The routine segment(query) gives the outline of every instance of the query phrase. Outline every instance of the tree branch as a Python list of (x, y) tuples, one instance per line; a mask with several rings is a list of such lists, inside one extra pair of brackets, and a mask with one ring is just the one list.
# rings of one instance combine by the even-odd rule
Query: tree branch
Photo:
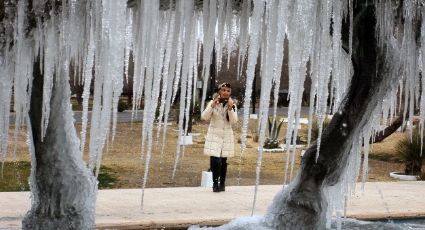
[[(403, 115), (402, 115), (398, 117), (388, 126), (374, 137), (373, 138), (371, 137), (370, 143), (377, 143), (381, 142), (389, 136), (395, 132), (403, 125), (404, 121), (408, 119), (409, 114), (407, 112), (406, 117), (405, 119)], [(416, 116), (415, 118), (414, 116), (413, 121), (414, 124), (418, 122), (419, 120)], [(419, 109), (416, 109), (414, 113), (415, 114), (419, 113)]]

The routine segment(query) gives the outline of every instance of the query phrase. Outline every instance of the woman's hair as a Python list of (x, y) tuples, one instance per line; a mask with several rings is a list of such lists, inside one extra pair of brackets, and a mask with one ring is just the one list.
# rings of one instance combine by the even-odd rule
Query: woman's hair
[[(222, 90), (220, 89), (224, 87), (232, 89), (231, 88), (231, 87), (230, 83), (227, 83), (225, 82), (218, 85), (218, 91)], [(213, 95), (213, 99), (216, 99), (214, 98), (218, 97), (219, 94), (218, 93), (214, 93)], [(226, 113), (226, 117), (227, 121), (229, 121), (229, 117), (228, 113)], [(226, 100), (223, 105), (223, 107), (226, 103), (227, 105), (227, 100)]]
[(218, 89), (219, 90), (223, 87), (231, 88), (231, 87), (230, 83), (225, 83), (227, 82), (219, 84)]

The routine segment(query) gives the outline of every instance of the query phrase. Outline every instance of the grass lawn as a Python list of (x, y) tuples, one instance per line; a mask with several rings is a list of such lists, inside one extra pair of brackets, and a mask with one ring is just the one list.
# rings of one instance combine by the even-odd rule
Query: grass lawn
[[(209, 169), (209, 157), (203, 155), (203, 145), (208, 125), (207, 123), (198, 122), (193, 125), (194, 145), (185, 146), (184, 152), (178, 165), (175, 178), (171, 178), (175, 159), (177, 135), (177, 126), (174, 121), (167, 129), (167, 139), (161, 156), (161, 141), (154, 140), (147, 187), (161, 187), (200, 186), (201, 180), (201, 172)], [(109, 142), (104, 151), (101, 172), (99, 179), (101, 188), (140, 188), (143, 181), (145, 162), (142, 157), (140, 132), (142, 128), (142, 123), (118, 123), (114, 142)], [(0, 191), (15, 191), (28, 190), (28, 178), (30, 169), (28, 149), (26, 145), (26, 136), (24, 131), (20, 132), (16, 142), (13, 141), (13, 127), (10, 127), (10, 141), (8, 157), (3, 170), (3, 176), (0, 182)], [(239, 145), (235, 139), (236, 156), (229, 160), (228, 174), (226, 184), (230, 186), (239, 184), (244, 185), (251, 185), (255, 183), (257, 154), (258, 143), (254, 142), (252, 136), (256, 135), (250, 131), (255, 130), (255, 122), (250, 122), (249, 134), (247, 148), (241, 158)], [(381, 143), (374, 144), (371, 150), (369, 161), (369, 174), (368, 181), (392, 181), (388, 174), (392, 171), (400, 171), (404, 168), (400, 161), (394, 153), (394, 148), (402, 134), (396, 133)], [(287, 152), (279, 153), (264, 153), (260, 179), (260, 184), (283, 184), (287, 154)], [(295, 175), (300, 163), (300, 150), (297, 151), (293, 175)], [(300, 132), (301, 139), (305, 139), (307, 128), (303, 126)], [(279, 136), (281, 143), (287, 130), (283, 126)], [(236, 140), (240, 135), (240, 128), (234, 128)], [(13, 153), (14, 143), (16, 143), (16, 158)], [(85, 159), (87, 159), (88, 146), (86, 146)], [(76, 125), (79, 134), (80, 126)], [(154, 138), (158, 134), (154, 131)]]

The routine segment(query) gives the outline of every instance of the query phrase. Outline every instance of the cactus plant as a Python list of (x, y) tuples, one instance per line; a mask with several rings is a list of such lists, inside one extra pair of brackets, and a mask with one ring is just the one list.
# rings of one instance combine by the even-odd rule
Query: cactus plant
[(275, 118), (273, 126), (269, 117), (268, 122), (269, 129), (268, 137), (264, 145), (264, 148), (269, 149), (277, 148), (279, 147), (278, 138), (281, 127), (283, 123), (283, 119), (280, 120), (278, 125), (278, 122)]
[[(420, 132), (417, 126), (413, 131), (412, 135), (412, 139), (406, 134), (404, 138), (400, 140), (396, 149), (397, 153), (404, 163), (405, 167), (404, 173), (407, 175), (421, 175), (422, 171), (422, 166), (425, 161), (425, 148), (421, 148), (421, 137)], [(422, 149), (422, 154), (421, 152)]]

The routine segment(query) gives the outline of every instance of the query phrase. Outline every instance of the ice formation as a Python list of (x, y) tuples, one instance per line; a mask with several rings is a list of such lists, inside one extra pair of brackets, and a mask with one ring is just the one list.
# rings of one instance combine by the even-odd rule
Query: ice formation
[[(6, 7), (4, 20), (13, 18), (13, 25), (2, 24), (2, 30), (8, 32), (1, 41), (0, 70), (0, 160), (5, 160), (7, 151), (10, 103), (13, 98), (16, 118), (15, 125), (16, 130), (27, 122), (32, 85), (33, 65), (38, 57), (41, 61), (39, 67), (44, 77), (41, 137), (45, 135), (49, 125), (52, 88), (58, 78), (69, 78), (71, 67), (82, 76), (76, 83), (84, 85), (83, 118), (80, 147), (82, 153), (84, 147), (88, 122), (88, 102), (90, 83), (94, 79), (94, 103), (90, 126), (90, 153), (89, 168), (98, 174), (105, 143), (114, 137), (118, 101), (124, 82), (128, 77), (129, 59), (132, 53), (135, 66), (133, 80), (133, 109), (137, 110), (143, 99), (142, 157), (145, 161), (143, 188), (147, 181), (152, 150), (154, 123), (158, 121), (156, 136), (164, 147), (167, 123), (171, 105), (180, 93), (179, 136), (186, 135), (190, 104), (197, 96), (193, 86), (201, 79), (203, 83), (201, 109), (204, 109), (213, 49), (217, 51), (218, 67), (225, 56), (229, 62), (231, 51), (238, 49), (238, 77), (246, 75), (243, 111), (241, 157), (245, 150), (251, 97), (255, 68), (258, 58), (261, 53), (261, 85), (259, 131), (259, 145), (256, 186), (259, 182), (263, 147), (271, 95), (277, 100), (282, 70), (284, 42), (288, 41), (289, 61), (289, 92), (288, 127), (286, 137), (288, 152), (285, 179), (286, 184), (292, 178), (295, 155), (295, 142), (297, 135), (306, 78), (311, 78), (310, 106), (309, 119), (317, 118), (319, 126), (319, 137), (317, 143), (316, 160), (320, 157), (322, 126), (327, 114), (337, 112), (347, 92), (353, 72), (351, 58), (353, 43), (353, 27), (343, 32), (344, 24), (353, 25), (354, 4), (375, 4), (376, 10), (378, 44), (385, 52), (386, 80), (378, 93), (385, 99), (373, 106), (373, 116), (363, 122), (347, 151), (351, 152), (349, 162), (338, 184), (328, 188), (325, 192), (329, 200), (328, 216), (334, 210), (342, 217), (344, 208), (342, 201), (352, 190), (360, 167), (361, 145), (366, 156), (363, 171), (364, 181), (367, 176), (367, 155), (370, 139), (381, 130), (380, 126), (389, 124), (399, 112), (408, 115), (411, 126), (415, 109), (420, 106), (420, 127), (423, 134), (425, 115), (424, 82), (421, 76), (425, 63), (425, 26), (417, 27), (418, 23), (425, 18), (425, 8), (417, 1), (404, 1), (401, 12), (394, 12), (397, 2), (378, 0), (361, 3), (350, 0), (337, 1), (329, 0), (282, 1), (272, 0), (237, 1), (229, 0), (204, 0), (201, 7), (198, 1), (124, 1), (53, 1), (49, 12), (45, 12), (48, 1), (31, 1), (36, 21), (32, 25), (26, 15), (29, 0), (21, 0), (18, 4), (15, 12)], [(175, 170), (184, 151), (179, 144), (176, 148)], [(202, 61), (202, 73), (198, 77), (197, 68)], [(396, 14), (402, 14), (404, 21), (396, 20), (402, 16)], [(275, 99), (274, 112), (275, 117), (277, 104)], [(404, 92), (405, 97), (396, 98)]]

